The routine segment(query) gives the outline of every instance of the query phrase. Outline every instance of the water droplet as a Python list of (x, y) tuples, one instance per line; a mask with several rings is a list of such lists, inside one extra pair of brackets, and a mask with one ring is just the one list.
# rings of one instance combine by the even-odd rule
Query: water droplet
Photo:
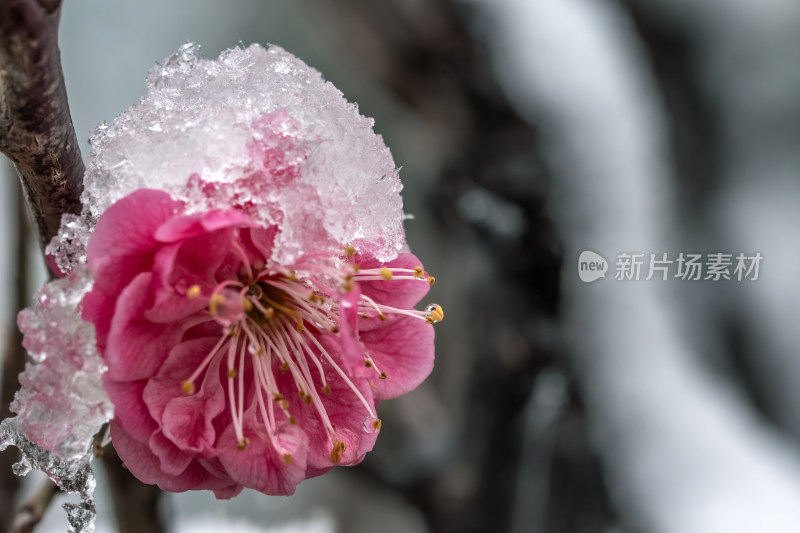
[(374, 417), (368, 417), (364, 420), (363, 425), (364, 431), (369, 434), (375, 433), (380, 430), (381, 426), (381, 419)]

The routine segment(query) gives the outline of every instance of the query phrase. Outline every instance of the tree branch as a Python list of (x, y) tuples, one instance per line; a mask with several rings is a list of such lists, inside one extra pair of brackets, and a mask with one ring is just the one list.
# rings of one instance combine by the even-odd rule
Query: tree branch
[(166, 530), (161, 512), (159, 508), (159, 500), (162, 492), (156, 485), (146, 485), (135, 478), (124, 466), (113, 447), (110, 445), (105, 447), (102, 456), (102, 461), (106, 471), (110, 493), (112, 497), (120, 533), (162, 533)]
[(80, 198), (84, 168), (70, 115), (58, 48), (58, 27), (60, 16), (61, 0), (0, 0), (0, 151), (12, 160), (20, 177), (28, 205), (38, 230), (40, 242), (44, 247), (58, 230), (62, 213), (80, 213)]
[(32, 533), (37, 525), (42, 519), (54, 497), (59, 491), (58, 487), (50, 480), (46, 478), (30, 500), (25, 503), (17, 514), (11, 526), (10, 533)]
[[(12, 318), (7, 327), (7, 337), (3, 339), (2, 368), (2, 379), (0, 383), (0, 420), (14, 416), (9, 407), (19, 387), (18, 375), (24, 370), (26, 358), (22, 343), (22, 335)], [(30, 223), (22, 207), (22, 196), (18, 188), (14, 187), (15, 196), (19, 198), (16, 207), (16, 225), (17, 229), (13, 250), (15, 260), (10, 266), (9, 281), (14, 283), (13, 303), (15, 312), (25, 307), (29, 297), (28, 290), (28, 274), (30, 265), (28, 260), (27, 245), (30, 235)], [(0, 501), (8, 503), (0, 506), (0, 531), (7, 531), (14, 517), (14, 503), (20, 484), (20, 478), (12, 472), (12, 465), (19, 460), (19, 454), (16, 448), (10, 447), (0, 453)]]

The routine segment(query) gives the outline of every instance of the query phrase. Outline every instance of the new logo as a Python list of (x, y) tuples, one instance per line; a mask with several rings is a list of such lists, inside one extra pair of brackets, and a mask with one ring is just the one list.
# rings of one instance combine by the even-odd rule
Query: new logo
[(608, 269), (608, 262), (600, 255), (592, 251), (586, 250), (581, 253), (578, 260), (578, 273), (581, 280), (585, 283), (591, 283), (601, 278), (605, 278), (605, 274)]

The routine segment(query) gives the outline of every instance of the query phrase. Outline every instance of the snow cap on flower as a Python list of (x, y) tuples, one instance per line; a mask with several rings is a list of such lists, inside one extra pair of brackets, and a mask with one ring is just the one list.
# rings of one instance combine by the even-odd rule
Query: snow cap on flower
[[(188, 44), (148, 73), (148, 95), (117, 117), (111, 125), (100, 125), (91, 136), (92, 151), (87, 167), (83, 195), (84, 213), (81, 219), (69, 218), (56, 243), (49, 249), (64, 272), (85, 259), (74, 250), (74, 244), (84, 243), (94, 221), (113, 203), (141, 187), (161, 189), (186, 203), (187, 212), (200, 212), (226, 205), (238, 204), (260, 225), (280, 223), (282, 230), (276, 243), (275, 260), (290, 263), (305, 249), (338, 250), (349, 244), (384, 261), (394, 258), (405, 244), (400, 180), (396, 166), (381, 137), (372, 131), (373, 120), (359, 114), (357, 105), (347, 102), (339, 90), (300, 60), (277, 46), (226, 50), (216, 61), (202, 58), (197, 45)], [(271, 169), (268, 180), (247, 179), (264, 166)], [(196, 176), (188, 188), (187, 177)]]

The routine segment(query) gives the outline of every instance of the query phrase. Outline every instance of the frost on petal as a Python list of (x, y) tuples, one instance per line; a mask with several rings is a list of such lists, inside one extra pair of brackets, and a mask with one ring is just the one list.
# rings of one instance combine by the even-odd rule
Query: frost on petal
[(171, 193), (175, 198), (187, 202), (187, 212), (203, 212), (223, 205), (241, 208), (261, 226), (281, 225), (272, 260), (288, 265), (309, 249), (334, 251), (349, 243), (382, 261), (393, 259), (404, 245), (401, 184), (392, 156), (381, 137), (372, 131), (373, 121), (359, 114), (357, 106), (346, 101), (340, 91), (297, 58), (276, 46), (265, 49), (257, 45), (225, 51), (218, 60), (203, 60), (196, 45), (185, 45), (173, 56), (151, 70), (148, 77), (148, 95), (109, 124), (98, 127), (91, 137), (93, 148), (85, 177), (84, 220), (95, 220), (113, 203), (139, 188), (157, 188)]
[(84, 268), (73, 268), (69, 277), (49, 283), (38, 293), (36, 306), (19, 314), (19, 327), (25, 335), (24, 344), (33, 360), (20, 376), (21, 389), (17, 392), (11, 408), (18, 416), (4, 420), (0, 426), (0, 447), (14, 445), (22, 451), (22, 458), (13, 471), (22, 476), (32, 468), (41, 470), (50, 476), (64, 491), (80, 493), (82, 504), (67, 508), (72, 530), (79, 532), (93, 531), (94, 506), (92, 496), (94, 481), (89, 463), (92, 457), (91, 448), (93, 437), (112, 416), (113, 408), (102, 386), (101, 375), (105, 367), (95, 347), (94, 326), (83, 321), (76, 310), (91, 284)]

